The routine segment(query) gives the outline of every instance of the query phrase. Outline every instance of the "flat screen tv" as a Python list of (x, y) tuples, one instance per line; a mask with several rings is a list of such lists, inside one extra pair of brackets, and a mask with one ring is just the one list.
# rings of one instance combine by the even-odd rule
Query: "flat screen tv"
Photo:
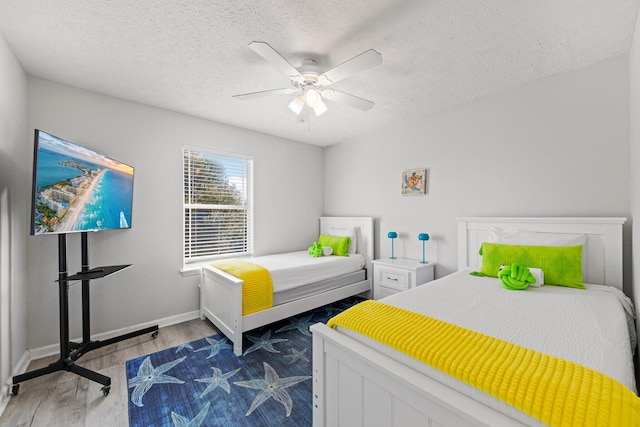
[(134, 169), (130, 166), (88, 149), (69, 142), (36, 128), (35, 133), (32, 192), (31, 235), (68, 233), (130, 228), (132, 210)]

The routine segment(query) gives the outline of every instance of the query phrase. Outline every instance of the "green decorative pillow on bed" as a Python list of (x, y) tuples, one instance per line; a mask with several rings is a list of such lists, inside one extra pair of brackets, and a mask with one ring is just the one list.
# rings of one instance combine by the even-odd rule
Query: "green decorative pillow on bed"
[(333, 255), (344, 256), (348, 256), (348, 251), (351, 241), (350, 237), (333, 236), (329, 236), (322, 234), (320, 234), (318, 242), (323, 246), (327, 246), (331, 247), (333, 251)]
[(540, 268), (544, 273), (545, 285), (554, 285), (585, 289), (582, 280), (582, 245), (570, 246), (531, 246), (498, 244), (484, 242), (479, 250), (482, 257), (482, 264), (480, 272), (486, 276), (497, 277), (501, 265), (511, 265), (515, 263), (524, 267)]

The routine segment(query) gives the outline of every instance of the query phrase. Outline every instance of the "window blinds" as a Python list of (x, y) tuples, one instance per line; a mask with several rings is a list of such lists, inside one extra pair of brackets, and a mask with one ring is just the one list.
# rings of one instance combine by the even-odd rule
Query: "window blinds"
[(184, 196), (184, 256), (185, 262), (222, 255), (243, 255), (252, 253), (252, 204), (253, 160), (243, 156), (183, 148)]

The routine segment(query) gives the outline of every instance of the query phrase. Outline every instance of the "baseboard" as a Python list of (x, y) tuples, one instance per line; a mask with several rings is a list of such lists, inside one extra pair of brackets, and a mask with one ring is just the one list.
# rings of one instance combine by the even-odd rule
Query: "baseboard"
[[(96, 341), (109, 339), (118, 336), (156, 325), (156, 324), (160, 327), (165, 327), (199, 318), (199, 311), (190, 312), (147, 322), (129, 327), (123, 328), (102, 333), (91, 336), (91, 339)], [(30, 360), (33, 360), (54, 355), (59, 353), (59, 342), (51, 345), (30, 350)], [(71, 340), (80, 342), (82, 339), (79, 337)]]

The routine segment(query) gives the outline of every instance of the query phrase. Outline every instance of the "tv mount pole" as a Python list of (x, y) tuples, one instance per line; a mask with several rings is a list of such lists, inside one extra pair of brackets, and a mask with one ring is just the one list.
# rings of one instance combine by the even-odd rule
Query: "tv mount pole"
[[(66, 234), (58, 234), (58, 270), (59, 308), (60, 358), (56, 361), (43, 368), (38, 369), (22, 374), (13, 376), (11, 394), (16, 396), (19, 391), (19, 383), (38, 377), (62, 370), (71, 372), (103, 385), (101, 390), (105, 396), (109, 394), (112, 379), (99, 373), (80, 366), (75, 363), (80, 357), (90, 351), (144, 334), (151, 333), (151, 338), (156, 338), (158, 333), (158, 325), (153, 326), (102, 341), (92, 341), (90, 337), (90, 293), (89, 285), (91, 280), (105, 277), (130, 266), (131, 265), (121, 265), (98, 267), (93, 269), (89, 269), (88, 237), (87, 232), (81, 232), (81, 246), (82, 266), (81, 271), (74, 275), (69, 276), (67, 271)], [(71, 281), (82, 281), (82, 342), (78, 343), (70, 341), (69, 334), (69, 309), (68, 292)]]

